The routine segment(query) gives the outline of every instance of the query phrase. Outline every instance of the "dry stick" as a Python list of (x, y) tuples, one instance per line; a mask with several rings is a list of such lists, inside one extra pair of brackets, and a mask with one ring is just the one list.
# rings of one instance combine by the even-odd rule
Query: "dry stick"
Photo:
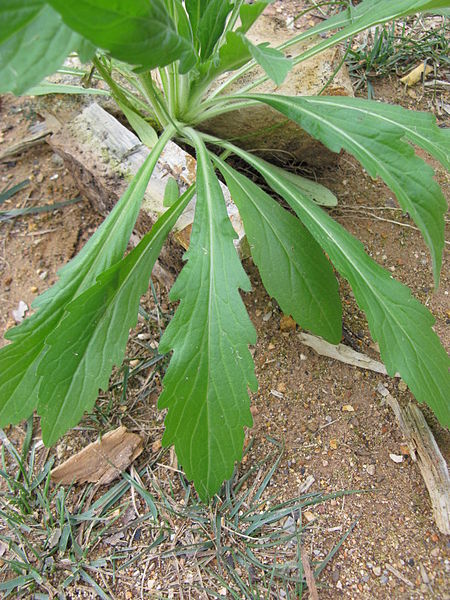
[(309, 591), (311, 600), (319, 600), (318, 592), (314, 578), (313, 572), (311, 568), (308, 556), (305, 549), (303, 544), (300, 549), (302, 565), (305, 576), (306, 581)]

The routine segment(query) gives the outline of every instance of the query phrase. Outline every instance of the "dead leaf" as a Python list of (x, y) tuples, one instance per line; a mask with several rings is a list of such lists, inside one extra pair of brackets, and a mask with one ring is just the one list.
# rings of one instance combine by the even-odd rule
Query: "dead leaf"
[(104, 435), (101, 440), (92, 443), (51, 471), (52, 480), (63, 484), (92, 482), (104, 485), (110, 483), (140, 455), (143, 450), (143, 440), (139, 435), (127, 431), (126, 427), (122, 426)]
[(401, 83), (402, 83), (408, 86), (412, 86), (418, 83), (426, 78), (428, 74), (430, 74), (434, 70), (432, 66), (428, 65), (425, 66), (425, 63), (423, 62), (412, 70), (412, 71), (400, 79)]

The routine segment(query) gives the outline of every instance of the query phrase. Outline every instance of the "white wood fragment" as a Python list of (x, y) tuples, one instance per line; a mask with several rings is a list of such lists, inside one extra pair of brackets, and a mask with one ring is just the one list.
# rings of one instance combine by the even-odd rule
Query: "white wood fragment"
[[(349, 347), (343, 344), (334, 345), (327, 342), (321, 338), (301, 331), (298, 336), (302, 343), (314, 349), (320, 355), (329, 357), (344, 363), (361, 368), (371, 370), (387, 376), (387, 370), (383, 363), (372, 359), (366, 355), (356, 351)], [(399, 377), (399, 373), (394, 376)]]

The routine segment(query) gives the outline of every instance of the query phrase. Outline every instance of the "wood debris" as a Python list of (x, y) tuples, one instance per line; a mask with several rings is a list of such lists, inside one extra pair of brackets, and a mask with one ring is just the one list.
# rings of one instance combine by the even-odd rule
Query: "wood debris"
[[(302, 343), (314, 349), (319, 355), (326, 356), (347, 364), (374, 371), (382, 374), (387, 375), (387, 370), (383, 363), (372, 359), (366, 355), (356, 351), (349, 347), (343, 344), (334, 345), (327, 342), (319, 337), (301, 332), (297, 335)], [(400, 377), (397, 373), (395, 376)]]
[(92, 443), (51, 471), (51, 477), (53, 481), (64, 484), (91, 482), (103, 485), (110, 483), (140, 455), (143, 450), (143, 439), (138, 435), (127, 430), (124, 425), (104, 435), (102, 439)]
[(379, 386), (378, 390), (380, 394), (384, 396), (385, 400), (391, 407), (396, 416), (400, 427), (406, 439), (410, 452), (411, 458), (417, 463), (429, 493), (432, 506), (434, 519), (439, 530), (446, 535), (450, 535), (450, 479), (447, 464), (425, 419), (420, 409), (416, 404), (411, 403), (403, 409), (394, 397), (388, 392), (384, 386)]

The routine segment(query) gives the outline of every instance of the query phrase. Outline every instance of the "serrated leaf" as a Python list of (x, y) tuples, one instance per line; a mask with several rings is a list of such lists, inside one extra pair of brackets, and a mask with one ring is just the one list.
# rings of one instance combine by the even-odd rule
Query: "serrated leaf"
[(163, 1), (164, 0), (119, 0), (112, 2), (108, 0), (97, 0), (93, 3), (89, 0), (49, 0), (49, 4), (60, 13), (67, 26), (78, 32), (96, 46), (109, 51), (114, 58), (149, 69), (165, 66), (180, 59), (180, 72), (186, 72), (197, 62), (193, 48), (183, 36), (179, 35)]
[(266, 73), (274, 82), (278, 86), (282, 84), (293, 65), (292, 59), (286, 58), (283, 52), (271, 47), (266, 43), (255, 45), (250, 42), (247, 38), (244, 38), (251, 54), (255, 61), (263, 68)]
[(92, 410), (100, 388), (106, 391), (113, 365), (121, 365), (130, 329), (136, 325), (140, 297), (147, 290), (152, 269), (167, 235), (192, 197), (194, 190), (192, 186), (175, 205), (160, 217), (151, 230), (129, 254), (98, 277), (96, 283), (66, 306), (64, 318), (46, 339), (47, 348), (38, 368), (38, 373), (42, 378), (39, 393), (38, 411), (40, 415), (43, 440), (46, 445), (53, 445), (59, 437), (80, 421), (85, 411)]
[(233, 241), (236, 236), (228, 217), (222, 192), (203, 143), (196, 133), (191, 132), (197, 154), (197, 202), (189, 249), (186, 254), (187, 261), (171, 292), (172, 300), (180, 299), (180, 304), (160, 343), (160, 352), (167, 352), (173, 349), (173, 354), (163, 382), (164, 389), (159, 401), (159, 408), (169, 408), (165, 421), (164, 445), (174, 444), (179, 461), (189, 479), (193, 479), (200, 497), (205, 500), (216, 492), (223, 480), (231, 476), (235, 461), (241, 458), (245, 427), (252, 424), (247, 387), (255, 390), (257, 386), (248, 345), (256, 342), (256, 334), (247, 314), (238, 289), (250, 290), (250, 283), (240, 263)]
[(81, 43), (82, 38), (64, 25), (59, 14), (42, 1), (22, 0), (4, 0), (0, 5), (0, 92), (12, 92), (16, 94), (21, 94), (30, 87), (40, 82), (43, 78), (57, 70), (71, 51), (76, 50)]
[(143, 144), (152, 149), (158, 139), (157, 133), (149, 123), (145, 119), (122, 103), (118, 101), (120, 108), (126, 117), (129, 123)]
[(417, 399), (431, 407), (444, 427), (450, 425), (450, 360), (433, 329), (434, 318), (424, 306), (412, 297), (410, 290), (395, 279), (365, 253), (363, 245), (307, 197), (301, 195), (289, 181), (281, 176), (274, 177), (261, 160), (235, 147), (233, 151), (255, 167), (264, 177), (269, 185), (288, 202), (317, 241), (327, 253), (336, 268), (352, 287), (357, 303), (366, 314), (373, 339), (379, 343), (381, 356), (391, 377), (398, 371)]
[(261, 0), (257, 1), (252, 4), (242, 4), (239, 13), (241, 24), (236, 31), (241, 32), (245, 34), (251, 27), (258, 18), (262, 13), (267, 6), (273, 0)]
[[(255, 95), (250, 97), (268, 104), (295, 122), (334, 152), (338, 152), (343, 148), (356, 157), (372, 177), (380, 176), (395, 194), (401, 207), (408, 212), (419, 228), (431, 252), (435, 281), (438, 283), (444, 243), (444, 214), (448, 205), (434, 177), (434, 170), (415, 154), (413, 148), (402, 139), (408, 138), (432, 151), (437, 145), (441, 156), (448, 141), (427, 114), (411, 113), (400, 107), (391, 107), (367, 100), (341, 97), (290, 97), (270, 95)], [(405, 127), (409, 118), (411, 124)], [(416, 127), (421, 118), (421, 126)]]
[(132, 231), (147, 184), (160, 153), (172, 131), (168, 131), (159, 141), (136, 175), (129, 187), (106, 219), (75, 258), (58, 271), (59, 279), (54, 286), (35, 299), (32, 306), (36, 311), (33, 315), (24, 320), (20, 325), (8, 330), (4, 337), (13, 342), (0, 349), (0, 427), (17, 422), (30, 416), (37, 404), (37, 388), (39, 381), (36, 371), (44, 350), (46, 338), (58, 324), (63, 316), (66, 305), (85, 290), (94, 284), (97, 276), (121, 258), (125, 249)]
[[(338, 285), (331, 266), (316, 241), (298, 219), (284, 209), (258, 186), (219, 159), (215, 158), (241, 216), (253, 258), (259, 270), (264, 286), (269, 294), (275, 298), (284, 313), (292, 316), (298, 324), (333, 343), (338, 344), (342, 335), (342, 313)], [(272, 165), (265, 164), (267, 169), (272, 169)], [(273, 170), (273, 176), (277, 177), (277, 172)]]

